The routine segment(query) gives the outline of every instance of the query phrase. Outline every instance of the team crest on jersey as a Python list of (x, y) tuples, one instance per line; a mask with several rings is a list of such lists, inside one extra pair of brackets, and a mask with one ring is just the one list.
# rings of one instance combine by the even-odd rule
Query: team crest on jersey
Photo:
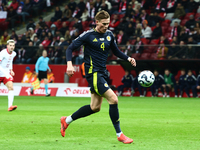
[(108, 84), (106, 83), (103, 85), (106, 87), (108, 87)]
[(109, 41), (111, 41), (111, 37), (109, 36), (108, 36), (105, 38)]
[(100, 41), (104, 41), (104, 38), (99, 38)]

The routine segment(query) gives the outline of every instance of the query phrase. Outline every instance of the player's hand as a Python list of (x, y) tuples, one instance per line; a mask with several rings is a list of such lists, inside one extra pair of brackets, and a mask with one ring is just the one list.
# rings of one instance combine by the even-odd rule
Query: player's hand
[(70, 78), (71, 77), (73, 76), (75, 71), (73, 66), (68, 66), (67, 69), (67, 74)]
[(135, 67), (136, 67), (136, 62), (134, 58), (129, 57), (128, 60), (131, 64), (132, 65)]
[(51, 71), (50, 67), (49, 69), (48, 69), (50, 73)]
[(38, 73), (36, 73), (36, 76), (38, 76)]
[(10, 75), (11, 73), (11, 76), (14, 76), (15, 74), (11, 69)]
[(197, 86), (197, 89), (200, 89), (200, 86)]

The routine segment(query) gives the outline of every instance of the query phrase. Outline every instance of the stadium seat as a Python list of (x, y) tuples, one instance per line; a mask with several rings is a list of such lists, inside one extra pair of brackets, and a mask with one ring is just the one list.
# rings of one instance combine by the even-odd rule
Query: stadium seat
[(150, 46), (148, 48), (151, 53), (153, 53), (157, 50), (158, 46), (158, 44), (153, 43), (148, 45)]
[(187, 21), (189, 20), (187, 19), (185, 19), (181, 21), (180, 25), (183, 26), (184, 26)]
[(130, 73), (134, 78), (135, 76), (136, 78), (137, 74), (135, 70), (131, 70)]
[(176, 81), (178, 81), (181, 74), (181, 70), (179, 70), (176, 75), (175, 78)]
[(149, 44), (150, 40), (145, 38), (141, 38), (141, 40), (145, 46), (146, 45)]
[(194, 13), (187, 13), (184, 17), (183, 21), (184, 20), (189, 20), (190, 16), (190, 15), (194, 15)]
[(200, 16), (200, 13), (196, 13), (195, 18), (196, 21)]
[(150, 43), (151, 44), (153, 45), (154, 43), (155, 45), (159, 44), (160, 39), (152, 39)]
[(171, 22), (171, 20), (164, 20), (163, 22), (162, 20), (161, 26), (169, 26)]
[(129, 40), (130, 44), (132, 44), (133, 45), (136, 41), (134, 38), (133, 40)]
[(174, 15), (174, 13), (167, 13), (166, 17), (164, 18), (170, 20), (171, 20)]
[(73, 27), (75, 23), (75, 21), (71, 21), (69, 25), (69, 26), (70, 31)]
[(58, 30), (62, 28), (62, 22), (61, 21), (57, 21), (53, 23), (57, 26), (56, 27)]
[(142, 53), (140, 59), (147, 60), (150, 58), (150, 53)]
[(142, 54), (138, 53), (134, 53), (130, 56), (133, 58), (137, 60), (140, 59), (140, 55)]
[(162, 18), (165, 18), (166, 14), (165, 12), (161, 12), (160, 14), (159, 12), (159, 16)]
[(45, 22), (48, 27), (49, 27), (49, 29), (52, 24), (52, 22), (50, 21), (46, 22)]
[(89, 26), (89, 22), (87, 21), (83, 21), (82, 24), (83, 30), (84, 30)]
[(150, 55), (150, 59), (153, 60), (157, 60), (158, 58), (157, 57), (157, 53), (153, 53)]
[(167, 26), (163, 26), (161, 27), (162, 29), (162, 34), (165, 34), (167, 32), (168, 28)]
[(170, 38), (171, 37), (171, 33), (167, 32), (169, 33), (167, 33), (164, 35), (166, 38)]
[(86, 79), (87, 78), (81, 78), (78, 83), (79, 86), (82, 87), (88, 87), (88, 83)]

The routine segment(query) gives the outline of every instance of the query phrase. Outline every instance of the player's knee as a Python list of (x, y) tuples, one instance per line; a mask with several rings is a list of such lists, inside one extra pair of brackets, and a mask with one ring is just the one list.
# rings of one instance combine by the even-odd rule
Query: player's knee
[(12, 86), (8, 86), (8, 90), (10, 91), (14, 90)]
[(101, 107), (99, 106), (91, 106), (92, 111), (95, 112), (95, 113), (100, 111)]
[(112, 95), (114, 96), (111, 96), (111, 100), (110, 100), (112, 104), (118, 104), (118, 99), (116, 95)]

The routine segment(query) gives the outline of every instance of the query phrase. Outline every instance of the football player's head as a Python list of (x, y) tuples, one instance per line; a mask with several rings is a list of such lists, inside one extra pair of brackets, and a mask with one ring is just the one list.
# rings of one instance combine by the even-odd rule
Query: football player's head
[(7, 48), (9, 52), (9, 53), (13, 53), (12, 52), (15, 48), (15, 41), (11, 39), (12, 40), (8, 40), (7, 43)]
[(105, 33), (107, 30), (109, 26), (110, 21), (110, 17), (109, 13), (103, 10), (101, 11), (100, 11), (96, 14), (95, 18), (96, 22), (96, 28), (95, 29), (100, 33)]
[(181, 75), (185, 75), (185, 69), (181, 69)]

